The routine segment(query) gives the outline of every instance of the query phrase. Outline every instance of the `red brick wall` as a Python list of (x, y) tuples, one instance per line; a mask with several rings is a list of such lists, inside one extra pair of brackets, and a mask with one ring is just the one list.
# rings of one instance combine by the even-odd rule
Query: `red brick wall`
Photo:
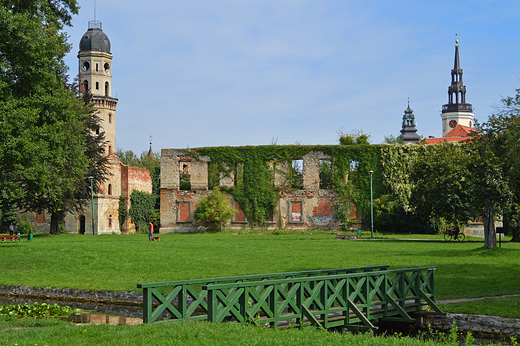
[(178, 219), (179, 217), (178, 222), (189, 222), (190, 220), (190, 203), (188, 202), (181, 202), (179, 203), (178, 204)]

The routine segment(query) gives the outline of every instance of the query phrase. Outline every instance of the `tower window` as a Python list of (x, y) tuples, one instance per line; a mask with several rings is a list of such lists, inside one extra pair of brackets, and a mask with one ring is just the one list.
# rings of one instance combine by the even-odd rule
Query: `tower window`
[(108, 186), (108, 195), (112, 195), (112, 186), (110, 183)]
[(83, 83), (83, 86), (84, 92), (88, 92), (89, 88), (88, 90), (88, 81), (85, 80)]
[(96, 82), (96, 90), (99, 90), (99, 82)]
[(110, 146), (108, 146), (108, 154), (111, 154), (112, 152), (112, 147)]
[(105, 71), (107, 71), (111, 68), (110, 67), (109, 63), (105, 63), (104, 66)]
[(99, 71), (98, 64), (96, 62), (96, 71)]
[(113, 115), (109, 114), (109, 124), (113, 123), (112, 122), (112, 116)]
[(109, 84), (107, 81), (105, 84), (105, 96), (109, 96)]
[(88, 71), (90, 67), (90, 66), (89, 62), (85, 61), (84, 63), (83, 61), (82, 69), (83, 67), (83, 71)]

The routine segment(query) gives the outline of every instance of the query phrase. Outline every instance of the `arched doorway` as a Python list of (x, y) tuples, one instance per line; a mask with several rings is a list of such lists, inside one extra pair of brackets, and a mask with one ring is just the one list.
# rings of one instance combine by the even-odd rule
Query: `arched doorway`
[(83, 215), (81, 215), (79, 220), (80, 224), (79, 231), (80, 234), (85, 234), (85, 216)]

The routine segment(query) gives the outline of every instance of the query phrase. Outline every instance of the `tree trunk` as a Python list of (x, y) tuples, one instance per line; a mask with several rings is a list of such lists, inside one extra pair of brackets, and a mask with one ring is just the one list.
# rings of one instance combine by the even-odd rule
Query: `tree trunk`
[(484, 225), (485, 247), (486, 249), (497, 248), (496, 236), (496, 232), (494, 222), (492, 201), (486, 200), (485, 202), (483, 219)]
[(50, 234), (59, 235), (61, 234), (61, 224), (64, 218), (64, 214), (61, 212), (52, 212), (51, 217)]

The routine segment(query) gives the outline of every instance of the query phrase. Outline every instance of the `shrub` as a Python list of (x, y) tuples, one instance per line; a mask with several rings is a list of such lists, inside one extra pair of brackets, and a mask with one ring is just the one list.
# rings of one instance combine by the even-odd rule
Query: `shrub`
[(33, 232), (33, 228), (31, 223), (27, 220), (24, 220), (26, 221), (20, 219), (18, 222), (18, 226), (17, 231), (21, 234), (32, 234)]
[(209, 196), (205, 197), (198, 205), (194, 215), (195, 220), (212, 231), (221, 231), (226, 224), (237, 211), (229, 206), (229, 204), (225, 196), (221, 192), (217, 186)]

